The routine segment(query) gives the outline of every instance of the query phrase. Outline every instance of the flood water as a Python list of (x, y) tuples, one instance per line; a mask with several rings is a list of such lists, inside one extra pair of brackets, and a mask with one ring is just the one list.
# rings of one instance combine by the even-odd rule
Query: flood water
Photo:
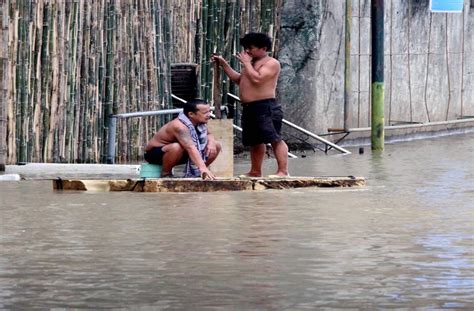
[[(372, 153), (369, 146), (361, 156), (355, 148), (352, 155), (344, 156), (307, 153), (308, 157), (290, 160), (290, 169), (293, 176), (355, 175), (367, 178), (367, 186), (361, 188), (272, 190), (247, 192), (195, 193), (123, 193), (55, 192), (48, 181), (0, 182), (0, 308), (21, 310), (67, 308), (162, 310), (316, 310), (338, 308), (374, 309), (474, 309), (474, 133), (464, 135), (386, 145), (384, 153)], [(235, 174), (244, 172), (248, 163), (238, 163)], [(273, 160), (266, 162), (266, 174), (273, 173)]]

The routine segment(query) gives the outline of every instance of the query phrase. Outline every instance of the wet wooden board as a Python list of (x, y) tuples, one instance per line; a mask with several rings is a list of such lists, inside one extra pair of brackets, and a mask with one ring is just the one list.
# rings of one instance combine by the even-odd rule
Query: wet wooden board
[(204, 192), (227, 191), (247, 191), (273, 189), (288, 189), (310, 187), (346, 187), (361, 186), (365, 185), (365, 181), (364, 177), (345, 176), (347, 177), (296, 177), (274, 178), (219, 178), (215, 180), (206, 180), (190, 178), (171, 178), (149, 179), (107, 180), (73, 180), (59, 179), (53, 180), (53, 189), (58, 190), (97, 191), (123, 191), (146, 192)]

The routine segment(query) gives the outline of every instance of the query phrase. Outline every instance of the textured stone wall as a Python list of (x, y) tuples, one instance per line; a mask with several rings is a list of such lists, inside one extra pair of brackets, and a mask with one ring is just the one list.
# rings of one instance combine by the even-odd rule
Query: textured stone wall
[[(385, 114), (386, 126), (403, 122), (429, 122), (451, 120), (474, 115), (474, 11), (469, 0), (465, 0), (464, 12), (459, 14), (431, 13), (429, 9), (430, 0), (387, 0), (385, 4), (385, 38), (384, 42), (385, 56)], [(344, 112), (344, 28), (345, 2), (325, 0), (286, 0), (283, 6), (281, 25), (279, 59), (283, 67), (278, 87), (279, 97), (285, 109), (285, 117), (316, 133), (326, 133), (328, 128), (342, 128)], [(370, 0), (353, 0), (353, 10), (351, 38), (351, 90), (349, 127), (370, 127), (370, 65)]]

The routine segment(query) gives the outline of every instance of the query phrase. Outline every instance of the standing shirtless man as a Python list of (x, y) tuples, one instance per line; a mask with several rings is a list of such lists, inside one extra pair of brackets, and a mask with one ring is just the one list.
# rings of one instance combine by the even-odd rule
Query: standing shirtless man
[(262, 166), (267, 143), (271, 143), (278, 166), (276, 176), (288, 176), (288, 148), (281, 136), (281, 130), (283, 115), (281, 107), (276, 100), (276, 90), (277, 82), (280, 71), (280, 63), (274, 58), (267, 55), (271, 48), (271, 40), (265, 33), (249, 33), (239, 40), (244, 50), (236, 55), (242, 66), (240, 73), (231, 68), (227, 61), (219, 55), (212, 55), (211, 60), (219, 64), (231, 81), (239, 85), (239, 95), (243, 106), (242, 119), (242, 137), (244, 146), (250, 146), (251, 164), (250, 171), (245, 175), (253, 177), (262, 177)]

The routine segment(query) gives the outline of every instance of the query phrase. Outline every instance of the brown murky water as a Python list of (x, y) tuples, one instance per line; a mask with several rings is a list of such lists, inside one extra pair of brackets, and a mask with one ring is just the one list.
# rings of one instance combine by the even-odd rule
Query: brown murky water
[[(474, 134), (387, 145), (383, 154), (372, 154), (368, 147), (363, 155), (327, 156), (321, 153), (289, 161), (292, 175), (354, 175), (367, 177), (368, 186), (356, 189), (307, 189), (243, 192), (175, 194), (53, 192), (50, 182), (29, 181), (0, 183), (0, 308), (21, 310), (65, 308), (109, 309), (234, 310), (310, 310), (336, 308), (380, 309), (394, 308), (415, 309), (474, 309)], [(237, 173), (244, 172), (247, 164), (237, 164)], [(266, 168), (272, 174), (273, 161), (268, 161)]]

